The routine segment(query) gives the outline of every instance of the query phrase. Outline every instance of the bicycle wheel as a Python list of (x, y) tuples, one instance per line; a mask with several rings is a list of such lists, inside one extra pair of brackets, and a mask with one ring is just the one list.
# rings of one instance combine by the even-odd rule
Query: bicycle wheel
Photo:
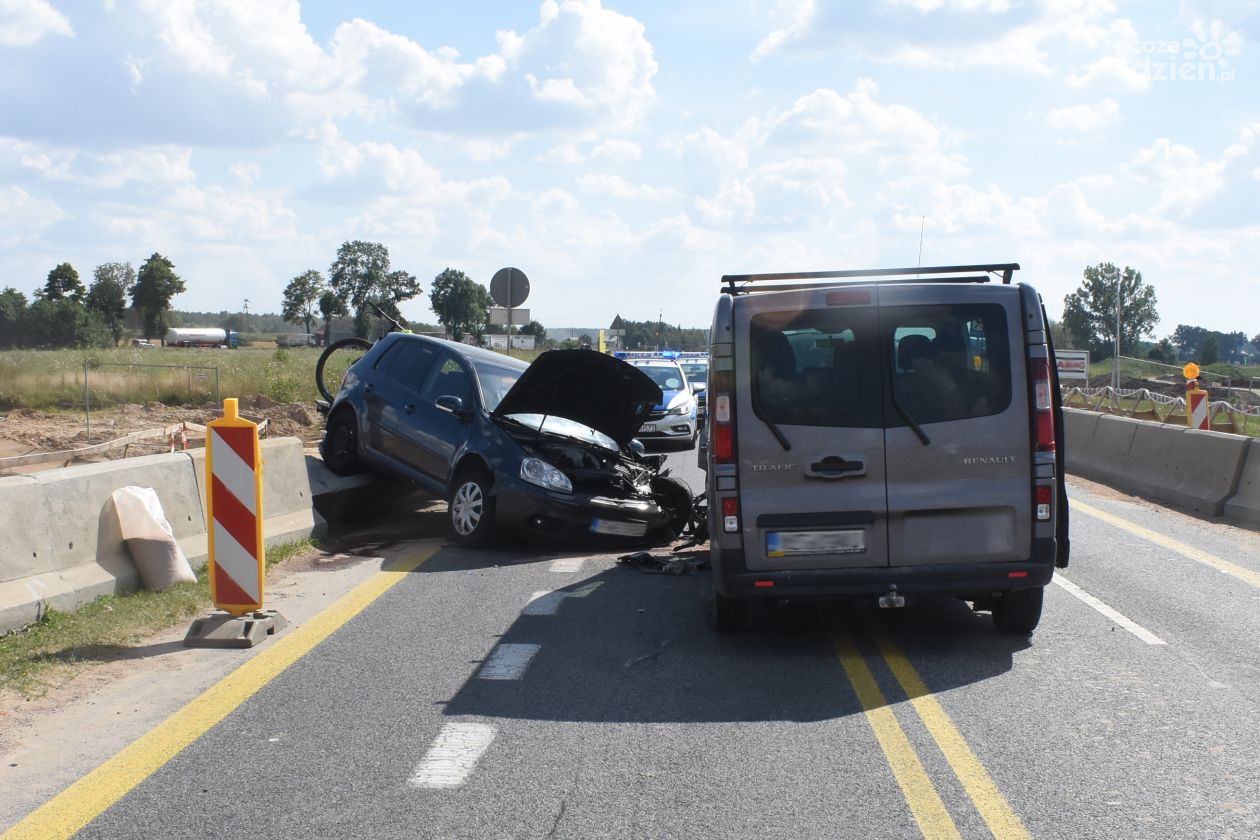
[(360, 359), (372, 345), (366, 340), (355, 336), (336, 341), (325, 348), (318, 359), (315, 371), (316, 385), (321, 395), (330, 403), (336, 398), (346, 373), (352, 365)]

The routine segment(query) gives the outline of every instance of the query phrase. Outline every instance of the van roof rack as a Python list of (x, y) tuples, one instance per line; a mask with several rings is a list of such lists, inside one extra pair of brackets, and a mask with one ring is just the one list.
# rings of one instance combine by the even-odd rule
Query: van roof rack
[(943, 283), (983, 283), (995, 279), (989, 275), (1000, 274), (1003, 284), (1011, 284), (1013, 272), (1020, 269), (1019, 263), (1003, 263), (953, 266), (929, 266), (902, 268), (731, 275), (722, 276), (723, 292), (734, 295), (755, 292), (788, 291), (822, 287), (833, 284), (812, 282), (782, 284), (771, 286), (752, 286), (771, 281), (862, 280), (872, 278), (882, 278), (877, 282), (902, 283), (924, 282)]

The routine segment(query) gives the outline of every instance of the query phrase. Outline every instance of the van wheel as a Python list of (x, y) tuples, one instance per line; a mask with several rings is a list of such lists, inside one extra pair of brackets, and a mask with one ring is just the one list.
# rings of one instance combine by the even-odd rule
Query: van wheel
[(1011, 591), (996, 600), (992, 608), (992, 614), (996, 627), (1002, 632), (1015, 634), (1030, 635), (1038, 625), (1042, 611), (1044, 595), (1044, 587)]
[(749, 629), (750, 623), (750, 602), (746, 600), (729, 598), (720, 594), (715, 589), (711, 604), (710, 618), (713, 628), (719, 632), (726, 633), (738, 632)]
[(495, 499), (490, 493), (490, 481), (484, 472), (477, 470), (460, 472), (452, 483), (448, 500), (451, 531), (456, 543), (470, 547), (484, 546), (490, 541), (494, 529)]

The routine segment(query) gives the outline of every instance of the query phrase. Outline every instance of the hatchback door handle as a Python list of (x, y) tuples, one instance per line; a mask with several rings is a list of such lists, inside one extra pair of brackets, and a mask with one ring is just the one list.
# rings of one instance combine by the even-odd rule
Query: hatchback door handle
[(414, 414), (416, 409), (414, 404), (405, 404), (404, 409), (405, 413), (410, 414)]
[(825, 457), (819, 461), (811, 463), (805, 477), (827, 479), (836, 479), (851, 476), (855, 477), (865, 475), (866, 471), (864, 461), (858, 459), (848, 460), (843, 457), (834, 455)]

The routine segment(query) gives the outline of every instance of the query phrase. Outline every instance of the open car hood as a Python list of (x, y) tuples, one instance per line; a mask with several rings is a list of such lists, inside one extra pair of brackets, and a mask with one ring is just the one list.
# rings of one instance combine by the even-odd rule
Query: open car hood
[(661, 389), (645, 374), (617, 358), (590, 350), (575, 349), (545, 351), (528, 367), (496, 407), (494, 415), (534, 414), (556, 416), (584, 424), (602, 433), (623, 447), (633, 438), (651, 410), (663, 399)]

